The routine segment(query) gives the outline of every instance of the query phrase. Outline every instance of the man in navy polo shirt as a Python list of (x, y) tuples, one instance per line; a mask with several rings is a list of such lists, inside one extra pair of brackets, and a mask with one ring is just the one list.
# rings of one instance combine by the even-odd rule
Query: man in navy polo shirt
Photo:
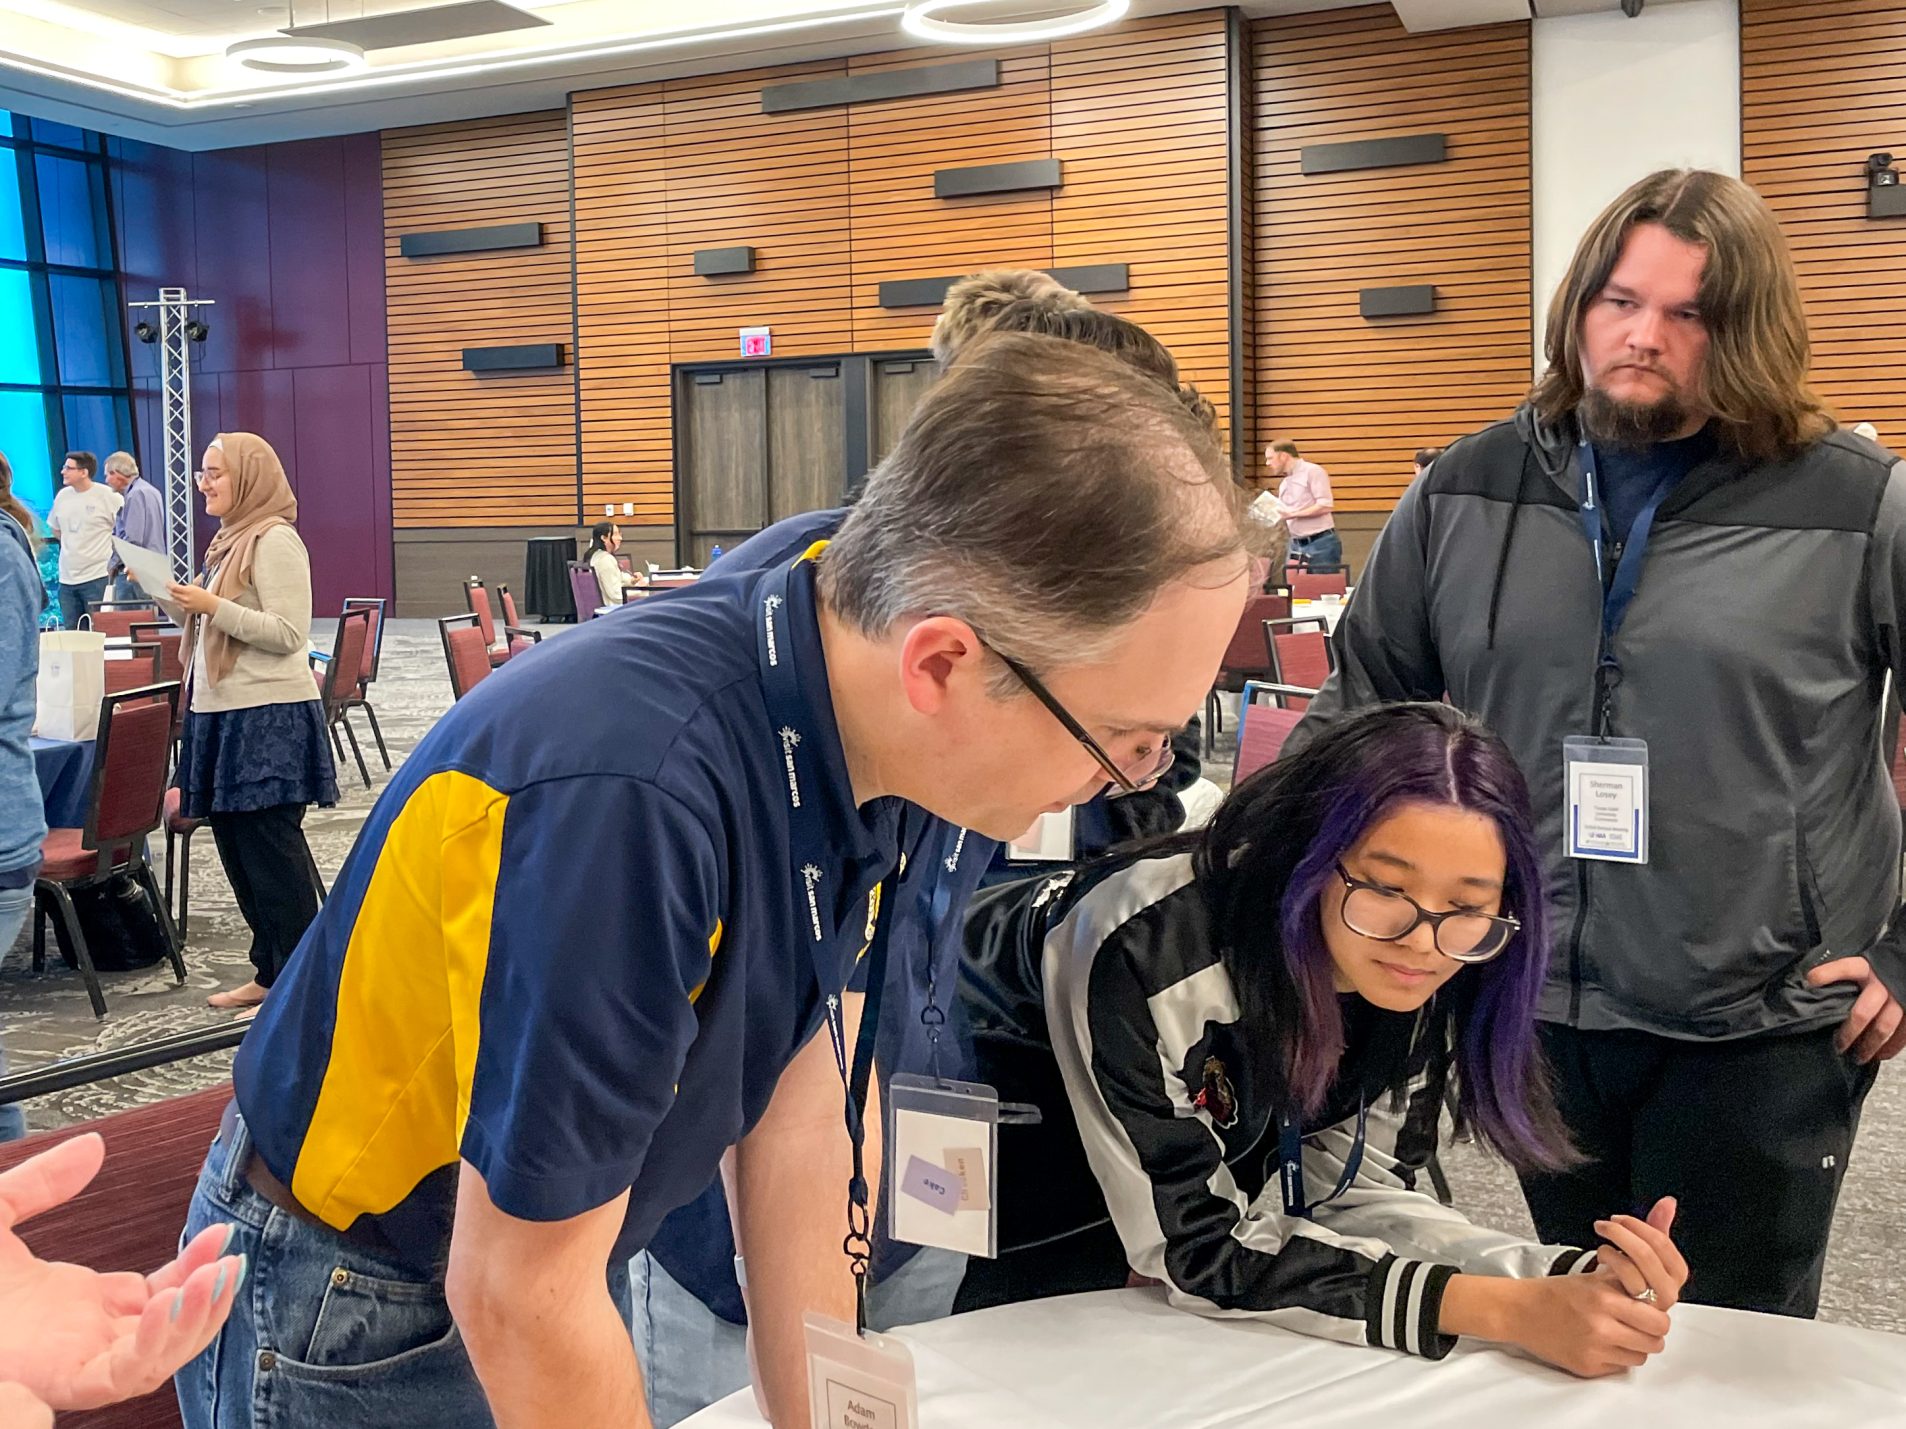
[(807, 1425), (801, 1311), (853, 1316), (854, 1283), (840, 1245), (852, 1162), (834, 1039), (856, 1051), (859, 998), (841, 993), (868, 949), (870, 986), (887, 951), (880, 925), (947, 877), (943, 861), (900, 855), (965, 827), (994, 838), (1156, 767), (1165, 739), (1198, 708), (1244, 601), (1236, 499), (1217, 446), (1170, 392), (1110, 358), (1050, 339), (1010, 335), (984, 342), (928, 394), (837, 537), (769, 568), (721, 572), (540, 647), (452, 707), (384, 792), (334, 890), (239, 1055), (236, 1102), (202, 1172), (190, 1225), (234, 1222), (257, 1287), (210, 1350), (179, 1376), (188, 1426), (647, 1425), (621, 1294), (625, 1260), (727, 1160), (763, 1395), (777, 1426)]

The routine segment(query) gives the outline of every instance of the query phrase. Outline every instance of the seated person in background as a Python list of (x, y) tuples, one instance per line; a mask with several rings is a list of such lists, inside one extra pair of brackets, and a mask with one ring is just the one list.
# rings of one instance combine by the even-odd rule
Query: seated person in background
[(1443, 448), (1438, 447), (1427, 447), (1417, 451), (1414, 458), (1414, 478), (1421, 478), (1435, 460), (1442, 455)]
[(648, 581), (647, 575), (624, 571), (615, 557), (621, 546), (619, 527), (612, 522), (605, 520), (593, 524), (591, 544), (585, 558), (596, 578), (604, 605), (619, 605), (626, 602), (630, 590), (646, 586)]
[(1582, 1376), (1619, 1372), (1660, 1351), (1687, 1267), (1668, 1236), (1675, 1203), (1599, 1222), (1600, 1254), (1480, 1228), (1415, 1187), (1435, 1144), (1446, 1088), (1455, 1087), (1457, 1122), (1516, 1165), (1558, 1166), (1575, 1160), (1548, 1093), (1532, 1015), (1547, 956), (1540, 871), (1524, 782), (1505, 746), (1481, 725), (1445, 705), (1411, 704), (1371, 710), (1241, 784), (1206, 829), (1076, 873), (983, 894), (969, 913), (959, 1001), (975, 1038), (979, 1079), (1044, 1109), (1042, 1126), (1001, 1128), (1000, 1259), (970, 1261), (958, 1309), (1125, 1284), (1129, 1270), (1163, 1284), (1173, 1303), (1206, 1315), (1252, 1315), (1303, 1333), (1442, 1358), (1463, 1334), (1512, 1344)]

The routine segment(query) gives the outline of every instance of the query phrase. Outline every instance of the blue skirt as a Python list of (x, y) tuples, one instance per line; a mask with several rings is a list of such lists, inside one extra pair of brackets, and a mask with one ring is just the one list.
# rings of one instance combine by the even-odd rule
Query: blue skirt
[(239, 813), (292, 804), (331, 807), (339, 801), (335, 770), (320, 701), (265, 705), (215, 713), (188, 712), (184, 723), (177, 774), (182, 816), (201, 819), (212, 813)]

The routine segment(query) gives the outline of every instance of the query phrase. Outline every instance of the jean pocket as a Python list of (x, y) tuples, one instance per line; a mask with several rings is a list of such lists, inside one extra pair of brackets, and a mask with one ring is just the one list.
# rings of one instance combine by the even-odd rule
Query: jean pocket
[(400, 1367), (407, 1361), (442, 1348), (456, 1348), (456, 1331), (441, 1284), (377, 1278), (340, 1265), (330, 1273), (304, 1357), (288, 1366), (282, 1355), (278, 1365), (315, 1371), (342, 1370), (358, 1375)]

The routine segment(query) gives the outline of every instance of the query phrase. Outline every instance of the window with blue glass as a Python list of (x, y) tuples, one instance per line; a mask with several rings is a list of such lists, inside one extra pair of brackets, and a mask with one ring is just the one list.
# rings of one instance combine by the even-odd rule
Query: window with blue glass
[(126, 350), (112, 229), (106, 158), (101, 136), (71, 127), (0, 111), (0, 446), (13, 468), (15, 495), (43, 520), (58, 486), (57, 469), (66, 450), (90, 450), (102, 459), (115, 448), (135, 451)]

